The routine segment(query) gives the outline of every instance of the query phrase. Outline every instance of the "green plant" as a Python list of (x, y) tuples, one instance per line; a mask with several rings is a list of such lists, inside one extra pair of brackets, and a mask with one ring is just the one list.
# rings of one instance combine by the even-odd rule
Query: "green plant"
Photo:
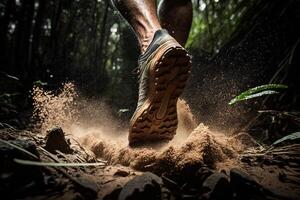
[(234, 98), (229, 102), (229, 105), (232, 105), (240, 101), (242, 101), (254, 98), (260, 97), (266, 95), (278, 94), (280, 89), (287, 89), (288, 87), (288, 86), (281, 84), (265, 84), (267, 85), (263, 85), (255, 87), (243, 92)]
[[(293, 140), (293, 143), (299, 144), (299, 141), (298, 143), (295, 141), (300, 139), (300, 132), (296, 132), (292, 133), (281, 138), (272, 143), (270, 146), (265, 149), (265, 153), (269, 152), (275, 149), (276, 150), (281, 148), (279, 146), (287, 147), (290, 145), (286, 145), (288, 141), (289, 142), (292, 142)], [(280, 150), (277, 151), (280, 152)], [(283, 152), (285, 152), (284, 150)]]
[(282, 139), (279, 139), (274, 142), (273, 142), (272, 146), (277, 145), (283, 142), (293, 140), (300, 139), (300, 132), (296, 132), (291, 134), (290, 134), (281, 138)]

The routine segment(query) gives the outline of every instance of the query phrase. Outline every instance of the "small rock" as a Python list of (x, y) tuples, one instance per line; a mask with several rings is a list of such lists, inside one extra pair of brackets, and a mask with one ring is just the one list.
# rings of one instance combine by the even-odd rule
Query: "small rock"
[(223, 173), (218, 172), (211, 175), (204, 181), (201, 189), (202, 191), (202, 197), (205, 197), (203, 198), (213, 200), (226, 199), (230, 199), (232, 198), (232, 194), (228, 178), (224, 173)]
[(131, 173), (125, 170), (118, 169), (114, 174), (114, 176), (118, 176), (125, 177), (129, 175)]
[(239, 185), (245, 185), (243, 184), (255, 186), (259, 187), (259, 185), (250, 175), (243, 171), (239, 169), (235, 168), (234, 168), (230, 170), (230, 174), (231, 182)]
[(263, 197), (263, 195), (261, 191), (261, 186), (249, 175), (245, 172), (241, 171), (240, 169), (234, 168), (230, 170), (230, 178), (231, 182), (230, 183), (238, 199), (252, 199), (257, 198), (259, 199)]
[(161, 199), (161, 192), (162, 194), (161, 188), (163, 183), (161, 178), (152, 173), (148, 172), (147, 172), (142, 175), (134, 178), (127, 183), (123, 188), (120, 193), (118, 200), (154, 200), (158, 199), (157, 200)]
[(47, 132), (46, 140), (46, 144), (45, 149), (52, 153), (57, 153), (54, 151), (58, 150), (63, 153), (71, 153), (74, 151), (70, 148), (70, 144), (66, 141), (65, 137), (65, 133), (63, 132), (62, 128), (58, 127), (52, 129)]
[(213, 171), (207, 167), (201, 167), (198, 171), (196, 175), (201, 183), (208, 177), (213, 174)]

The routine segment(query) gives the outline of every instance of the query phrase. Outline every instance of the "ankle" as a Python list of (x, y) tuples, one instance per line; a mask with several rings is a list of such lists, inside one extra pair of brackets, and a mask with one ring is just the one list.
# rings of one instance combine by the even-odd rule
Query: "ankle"
[(142, 54), (145, 53), (145, 52), (147, 49), (153, 38), (154, 34), (155, 33), (151, 33), (144, 37), (143, 38), (140, 43), (140, 49)]
[(147, 32), (144, 36), (140, 37), (142, 38), (140, 42), (140, 47), (142, 55), (144, 52), (145, 54), (145, 52), (152, 41), (155, 33), (155, 32), (160, 29), (152, 29), (154, 30), (148, 31)]

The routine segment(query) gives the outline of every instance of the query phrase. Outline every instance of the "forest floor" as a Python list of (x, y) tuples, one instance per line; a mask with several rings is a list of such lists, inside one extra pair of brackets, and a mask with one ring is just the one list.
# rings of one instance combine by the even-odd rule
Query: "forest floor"
[[(41, 91), (36, 91), (35, 101), (34, 105), (38, 107), (39, 117), (43, 119), (39, 128), (32, 127), (25, 130), (18, 130), (6, 124), (1, 124), (0, 135), (0, 185), (1, 199), (104, 199), (108, 200), (143, 199), (276, 199), (299, 199), (300, 193), (300, 144), (286, 144), (278, 146), (267, 146), (260, 144), (245, 132), (232, 135), (211, 130), (203, 124), (196, 125), (186, 104), (180, 100), (178, 105), (179, 125), (175, 138), (167, 144), (134, 148), (128, 148), (127, 131), (114, 123), (109, 114), (101, 110), (101, 117), (93, 116), (85, 120), (75, 119), (76, 123), (72, 121), (75, 114), (66, 104), (70, 104), (72, 97), (72, 92), (65, 92), (55, 97)], [(81, 110), (81, 115), (96, 113), (95, 106), (90, 107), (84, 102), (85, 111)], [(94, 128), (91, 124), (100, 124), (108, 126)], [(67, 108), (69, 112), (61, 112)], [(97, 123), (92, 119), (100, 119)], [(81, 122), (87, 126), (80, 126)]]
[[(248, 135), (244, 132), (233, 137), (229, 137), (211, 132), (204, 125), (200, 125), (180, 144), (169, 144), (162, 147), (132, 149), (128, 147), (121, 147), (108, 141), (88, 135), (81, 138), (76, 138), (72, 135), (65, 134), (61, 128), (54, 128), (46, 135), (30, 131), (8, 128), (0, 130), (1, 172), (1, 194), (4, 199), (298, 199), (300, 194), (299, 169), (299, 145), (290, 145), (283, 148), (267, 152)], [(69, 166), (61, 166), (60, 163), (74, 163)], [(46, 163), (40, 166), (34, 166), (41, 163)], [(91, 138), (94, 142), (88, 142)], [(90, 164), (95, 166), (83, 166)]]

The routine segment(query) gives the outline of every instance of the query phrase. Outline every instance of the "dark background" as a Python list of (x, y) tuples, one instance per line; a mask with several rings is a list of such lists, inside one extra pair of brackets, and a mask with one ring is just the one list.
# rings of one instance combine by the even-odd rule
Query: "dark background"
[[(299, 79), (300, 1), (296, 0), (194, 0), (194, 13), (192, 29), (186, 46), (193, 56), (193, 67), (192, 76), (183, 96), (188, 101), (197, 120), (217, 129), (240, 130), (248, 130), (262, 140), (275, 138), (299, 129)], [(32, 101), (29, 94), (34, 84), (39, 85), (48, 90), (57, 90), (64, 82), (73, 81), (83, 96), (102, 100), (112, 107), (115, 113), (122, 109), (130, 109), (124, 119), (126, 122), (135, 109), (137, 97), (137, 76), (131, 72), (136, 68), (139, 52), (134, 33), (108, 0), (48, 0), (1, 0), (0, 5), (0, 122), (23, 128), (27, 126), (32, 108)], [(248, 88), (267, 83), (282, 83), (288, 85), (289, 89), (281, 94), (240, 103), (234, 106), (227, 106), (230, 99)], [(260, 108), (275, 111), (264, 114), (256, 113)]]

